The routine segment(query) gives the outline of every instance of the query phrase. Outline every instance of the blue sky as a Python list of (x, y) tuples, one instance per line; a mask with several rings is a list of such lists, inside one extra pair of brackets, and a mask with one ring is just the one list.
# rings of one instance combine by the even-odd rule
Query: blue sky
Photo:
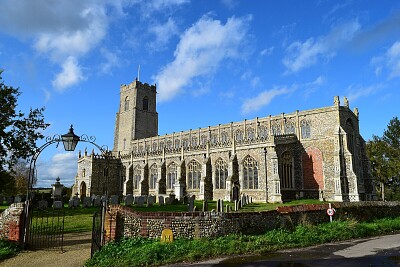
[[(385, 0), (357, 0), (351, 1), (317, 0), (313, 1), (225, 0), (100, 0), (96, 1), (68, 0), (53, 1), (45, 0), (0, 0), (0, 65), (5, 83), (19, 88), (22, 92), (18, 108), (26, 112), (32, 107), (46, 107), (45, 118), (51, 125), (45, 132), (46, 137), (66, 133), (70, 124), (74, 125), (75, 133), (93, 135), (99, 145), (113, 146), (114, 123), (119, 101), (119, 86), (133, 81), (139, 74), (140, 81), (158, 85), (159, 134), (169, 133), (235, 121), (333, 105), (333, 96), (348, 97), (351, 108), (358, 107), (360, 114), (360, 131), (366, 141), (374, 135), (381, 135), (392, 117), (399, 115), (400, 53), (400, 2)], [(72, 185), (77, 166), (76, 161), (78, 150), (93, 150), (91, 145), (79, 144), (75, 153), (66, 153), (60, 148), (51, 147), (44, 151), (38, 161), (38, 186), (50, 186), (58, 175), (66, 186)]]

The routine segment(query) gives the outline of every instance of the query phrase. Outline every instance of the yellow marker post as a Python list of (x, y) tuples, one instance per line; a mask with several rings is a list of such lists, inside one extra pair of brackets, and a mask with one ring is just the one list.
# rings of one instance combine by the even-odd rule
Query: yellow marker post
[(168, 243), (173, 242), (173, 233), (171, 229), (165, 229), (162, 231), (161, 238), (161, 242), (166, 242)]

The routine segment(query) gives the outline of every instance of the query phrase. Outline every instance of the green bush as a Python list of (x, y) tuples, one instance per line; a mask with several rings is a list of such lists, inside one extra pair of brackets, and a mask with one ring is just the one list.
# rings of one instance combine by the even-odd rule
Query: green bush
[(15, 256), (21, 249), (22, 248), (18, 245), (12, 242), (4, 240), (0, 240), (0, 261)]

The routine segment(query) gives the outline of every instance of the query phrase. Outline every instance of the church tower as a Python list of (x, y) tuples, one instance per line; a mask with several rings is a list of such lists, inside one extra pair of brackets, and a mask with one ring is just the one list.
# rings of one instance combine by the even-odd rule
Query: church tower
[(128, 85), (122, 84), (120, 88), (120, 101), (119, 110), (116, 115), (116, 119), (114, 139), (114, 151), (129, 152), (131, 140), (146, 138), (158, 135), (158, 114), (156, 111), (156, 86), (143, 83), (136, 79), (136, 80), (129, 84)]

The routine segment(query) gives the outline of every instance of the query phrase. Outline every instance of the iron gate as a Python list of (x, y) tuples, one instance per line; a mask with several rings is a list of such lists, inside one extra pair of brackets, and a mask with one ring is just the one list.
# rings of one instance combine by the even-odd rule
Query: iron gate
[(100, 250), (102, 246), (102, 222), (103, 224), (102, 217), (102, 209), (98, 210), (100, 211), (95, 212), (93, 216), (92, 233), (91, 255), (91, 258), (95, 252)]
[(61, 209), (52, 209), (48, 210), (37, 208), (30, 211), (30, 218), (29, 229), (27, 239), (27, 247), (30, 249), (45, 249), (50, 248), (63, 250), (64, 232), (64, 222), (65, 212)]

